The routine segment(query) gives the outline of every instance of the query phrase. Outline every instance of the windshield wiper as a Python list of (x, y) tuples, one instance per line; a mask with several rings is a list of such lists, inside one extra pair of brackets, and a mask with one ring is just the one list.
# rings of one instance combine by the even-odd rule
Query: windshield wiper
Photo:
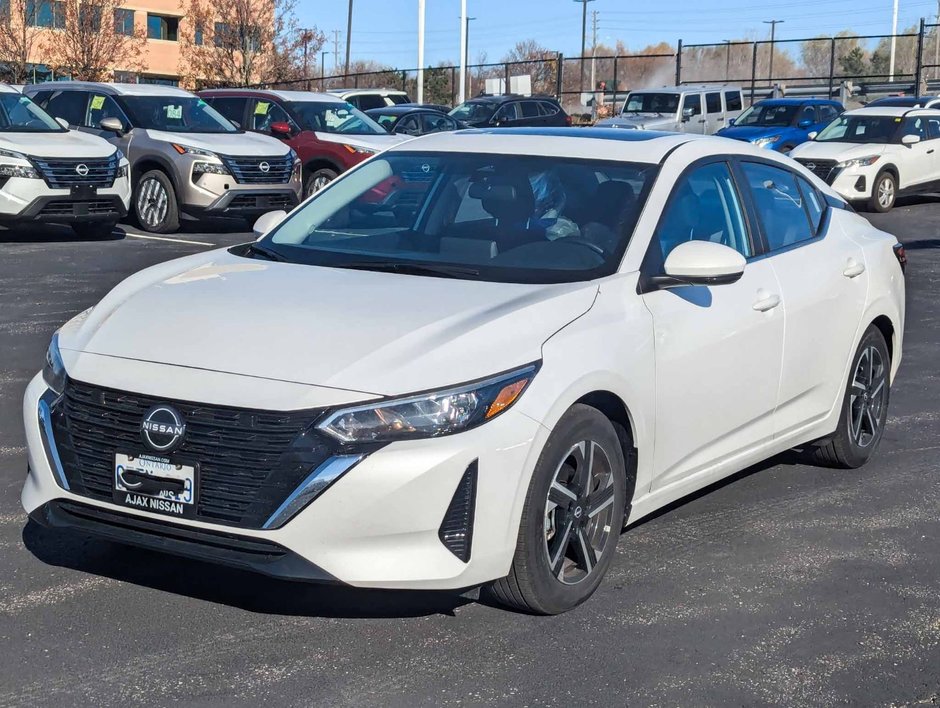
[(283, 262), (287, 260), (284, 256), (264, 246), (259, 245), (256, 241), (251, 243), (247, 244), (247, 249), (248, 253), (259, 256), (266, 259), (277, 262)]
[(408, 262), (360, 261), (351, 261), (332, 264), (322, 264), (329, 267), (402, 273), (417, 275), (427, 275), (439, 277), (458, 278), (466, 276), (475, 277), (480, 275), (479, 270), (467, 267), (442, 264), (412, 263)]

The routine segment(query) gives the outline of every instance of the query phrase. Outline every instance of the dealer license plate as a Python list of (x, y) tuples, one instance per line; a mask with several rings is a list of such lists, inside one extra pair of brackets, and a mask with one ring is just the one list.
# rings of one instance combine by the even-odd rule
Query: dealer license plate
[(197, 475), (195, 466), (176, 464), (165, 458), (147, 455), (132, 455), (116, 453), (114, 463), (114, 476), (113, 499), (118, 504), (151, 512), (189, 518), (195, 516), (196, 487)]

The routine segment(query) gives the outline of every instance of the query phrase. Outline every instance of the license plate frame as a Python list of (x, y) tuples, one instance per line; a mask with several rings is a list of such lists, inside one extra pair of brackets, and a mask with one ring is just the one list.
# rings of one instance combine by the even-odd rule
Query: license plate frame
[(70, 195), (73, 199), (86, 200), (95, 198), (98, 194), (98, 190), (97, 186), (84, 184), (80, 184), (78, 185), (72, 185), (70, 189)]
[(113, 484), (112, 499), (118, 505), (178, 518), (195, 518), (198, 495), (198, 464), (185, 463), (158, 456), (142, 454), (115, 453), (113, 460)]

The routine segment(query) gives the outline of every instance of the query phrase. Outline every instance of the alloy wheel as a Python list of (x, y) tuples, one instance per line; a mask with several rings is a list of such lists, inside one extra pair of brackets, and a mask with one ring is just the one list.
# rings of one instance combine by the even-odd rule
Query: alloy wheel
[(305, 196), (306, 197), (312, 196), (327, 186), (332, 180), (331, 178), (325, 175), (320, 175), (310, 181), (307, 192)]
[(851, 386), (848, 421), (850, 437), (859, 448), (866, 448), (876, 439), (882, 422), (882, 416), (885, 402), (887, 371), (880, 351), (874, 345), (869, 345), (863, 351), (856, 366)]
[(571, 447), (555, 471), (546, 500), (544, 520), (545, 549), (551, 574), (561, 582), (568, 585), (578, 584), (590, 576), (614, 534), (620, 530), (614, 528), (615, 511), (614, 506), (615, 492), (611, 461), (606, 451), (596, 441), (584, 440)]
[(895, 190), (893, 181), (890, 178), (886, 177), (879, 181), (878, 188), (878, 200), (881, 207), (887, 209), (893, 204), (895, 196)]
[(146, 227), (154, 228), (160, 225), (166, 218), (169, 207), (169, 197), (163, 185), (156, 178), (149, 178), (140, 183), (137, 199), (137, 214)]

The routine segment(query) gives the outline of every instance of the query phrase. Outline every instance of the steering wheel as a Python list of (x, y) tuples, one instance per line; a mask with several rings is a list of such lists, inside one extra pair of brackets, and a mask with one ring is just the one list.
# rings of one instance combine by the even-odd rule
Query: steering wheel
[(606, 257), (607, 254), (605, 250), (596, 244), (581, 237), (566, 237), (558, 240), (558, 242), (586, 247), (602, 257)]

